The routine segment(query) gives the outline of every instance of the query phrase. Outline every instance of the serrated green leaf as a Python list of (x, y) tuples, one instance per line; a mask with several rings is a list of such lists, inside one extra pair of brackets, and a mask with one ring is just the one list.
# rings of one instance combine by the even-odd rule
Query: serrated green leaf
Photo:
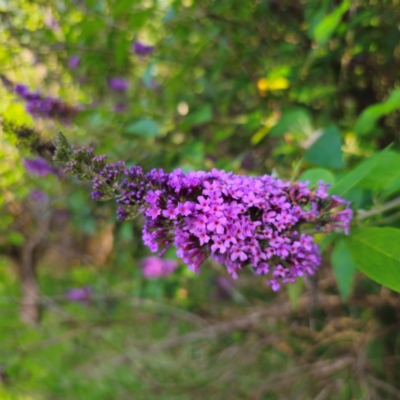
[(309, 181), (309, 186), (313, 186), (317, 184), (318, 184), (319, 181), (323, 181), (326, 184), (332, 184), (335, 182), (335, 178), (333, 174), (329, 171), (325, 169), (317, 168), (312, 168), (314, 169), (310, 169), (303, 172), (298, 179), (298, 181), (303, 181), (301, 182)]
[(343, 240), (339, 240), (336, 244), (331, 254), (331, 262), (333, 270), (342, 300), (346, 302), (348, 298), (351, 293), (352, 285), (355, 273), (357, 268), (353, 261), (349, 252)]
[(381, 103), (372, 105), (366, 108), (359, 117), (356, 122), (355, 129), (355, 133), (358, 135), (363, 135), (367, 134), (376, 129), (376, 123), (381, 117), (390, 113), (394, 111), (400, 107), (400, 88), (392, 91), (387, 99)]
[(145, 118), (144, 118), (130, 124), (124, 129), (124, 133), (144, 136), (151, 137), (156, 137), (161, 135), (160, 131), (158, 126), (153, 120)]
[(323, 134), (317, 140), (308, 150), (305, 155), (304, 159), (311, 162), (314, 164), (329, 168), (341, 168), (344, 166), (341, 147), (342, 143), (338, 128), (336, 126), (332, 126), (325, 129)]
[(369, 277), (375, 281), (394, 290), (400, 292), (400, 230), (388, 227), (382, 228), (370, 227), (372, 228), (362, 228), (352, 231), (351, 235), (345, 239), (345, 243), (357, 268), (359, 269)]

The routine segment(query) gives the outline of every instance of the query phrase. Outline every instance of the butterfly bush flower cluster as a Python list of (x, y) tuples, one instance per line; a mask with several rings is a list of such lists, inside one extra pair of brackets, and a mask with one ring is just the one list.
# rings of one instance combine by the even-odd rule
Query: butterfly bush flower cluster
[(70, 123), (70, 120), (78, 113), (78, 109), (65, 103), (61, 100), (50, 96), (43, 96), (39, 91), (31, 92), (26, 85), (16, 84), (13, 91), (26, 102), (26, 111), (35, 118), (40, 118), (38, 117), (46, 118), (57, 119), (64, 123)]
[[(108, 200), (114, 197), (119, 205), (117, 216), (119, 220), (131, 220), (141, 212), (144, 216), (143, 240), (152, 252), (158, 252), (161, 257), (171, 245), (175, 245), (178, 255), (196, 274), (208, 257), (223, 265), (235, 280), (239, 271), (248, 265), (257, 275), (268, 275), (268, 284), (277, 291), (282, 283), (294, 283), (297, 277), (313, 274), (321, 262), (319, 250), (312, 236), (302, 232), (303, 227), (312, 227), (325, 232), (341, 229), (348, 233), (352, 215), (349, 203), (338, 196), (329, 196), (327, 192), (328, 185), (320, 184), (310, 190), (304, 182), (288, 182), (266, 175), (258, 177), (245, 176), (214, 169), (210, 172), (196, 171), (185, 173), (178, 169), (170, 173), (156, 168), (145, 174), (140, 167), (126, 168), (122, 162), (107, 165), (105, 156), (95, 157), (90, 150), (86, 159), (85, 168), (75, 166), (75, 172), (92, 171), (94, 190), (92, 197), (96, 200)], [(72, 150), (56, 143), (57, 147), (56, 159), (62, 162), (68, 152), (71, 159)]]

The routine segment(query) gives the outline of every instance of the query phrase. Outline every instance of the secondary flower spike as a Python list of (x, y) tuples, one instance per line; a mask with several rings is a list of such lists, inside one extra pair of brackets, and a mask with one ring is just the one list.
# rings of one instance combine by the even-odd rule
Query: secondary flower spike
[(39, 157), (35, 159), (25, 159), (24, 162), (24, 166), (27, 172), (31, 174), (41, 176), (45, 176), (49, 174), (57, 174), (58, 171), (47, 162), (44, 158), (40, 157)]
[(31, 92), (26, 85), (19, 84), (14, 85), (14, 92), (26, 102), (26, 111), (35, 118), (40, 118), (38, 117), (46, 118), (57, 119), (64, 123), (68, 124), (73, 117), (78, 113), (78, 109), (65, 103), (61, 100), (50, 96), (43, 96), (39, 91)]
[(282, 283), (294, 283), (297, 277), (313, 274), (321, 262), (319, 250), (312, 236), (300, 232), (303, 225), (313, 226), (318, 230), (329, 232), (335, 229), (342, 229), (348, 233), (352, 215), (350, 203), (337, 196), (330, 197), (327, 192), (328, 185), (319, 184), (313, 191), (303, 182), (288, 182), (265, 175), (258, 177), (249, 177), (214, 169), (210, 172), (196, 171), (184, 173), (179, 169), (169, 173), (157, 168), (145, 174), (140, 167), (126, 168), (123, 162), (106, 165), (106, 156), (94, 157), (92, 150), (81, 149), (73, 151), (63, 136), (59, 136), (56, 143), (57, 151), (54, 159), (65, 163), (67, 171), (77, 174), (83, 179), (94, 179), (92, 198), (96, 200), (108, 200), (114, 198), (119, 205), (116, 216), (120, 220), (130, 220), (143, 212), (145, 219), (143, 234), (144, 243), (160, 256), (172, 245), (176, 246), (178, 256), (194, 271), (198, 273), (203, 262), (209, 257), (224, 265), (233, 278), (237, 278), (238, 271), (249, 265), (256, 274), (269, 276), (267, 283), (276, 291)]
[(19, 96), (25, 103), (26, 111), (34, 118), (46, 118), (59, 120), (61, 123), (69, 124), (74, 117), (79, 113), (79, 106), (73, 106), (68, 104), (57, 98), (42, 95), (39, 91), (32, 92), (26, 85), (20, 84), (15, 84), (6, 77), (0, 74), (0, 79), (6, 90)]

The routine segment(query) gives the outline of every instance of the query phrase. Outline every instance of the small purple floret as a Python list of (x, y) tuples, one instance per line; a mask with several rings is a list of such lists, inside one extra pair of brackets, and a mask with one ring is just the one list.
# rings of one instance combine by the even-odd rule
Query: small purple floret
[(76, 55), (72, 55), (68, 60), (68, 67), (71, 69), (76, 69), (79, 65), (80, 61), (80, 57)]
[(151, 54), (154, 50), (154, 46), (146, 45), (138, 41), (136, 41), (132, 46), (132, 51), (137, 54), (140, 55), (146, 55)]
[(81, 288), (76, 288), (70, 289), (67, 293), (67, 298), (69, 301), (76, 302), (80, 302), (87, 305), (90, 301), (92, 297), (92, 289), (90, 286), (86, 286)]
[(126, 91), (128, 88), (128, 83), (125, 79), (116, 77), (112, 77), (108, 82), (109, 87), (113, 90), (116, 91)]

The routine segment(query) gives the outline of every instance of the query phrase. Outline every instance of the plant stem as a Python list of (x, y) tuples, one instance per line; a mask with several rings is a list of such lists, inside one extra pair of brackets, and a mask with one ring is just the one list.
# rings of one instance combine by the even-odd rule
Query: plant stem
[(398, 206), (400, 206), (400, 197), (381, 205), (368, 211), (359, 211), (356, 217), (354, 218), (357, 220), (361, 220), (381, 213), (389, 210)]

